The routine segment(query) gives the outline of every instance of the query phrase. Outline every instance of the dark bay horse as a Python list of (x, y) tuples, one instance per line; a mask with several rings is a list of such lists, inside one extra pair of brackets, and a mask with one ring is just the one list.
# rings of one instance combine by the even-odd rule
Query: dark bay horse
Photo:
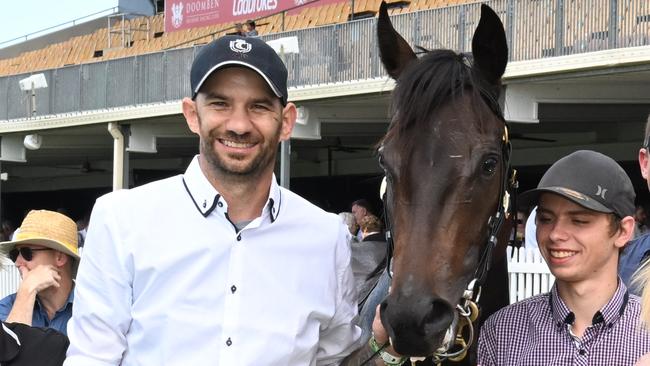
[[(498, 235), (507, 231), (503, 229), (509, 206), (508, 191), (514, 181), (509, 165), (510, 145), (505, 122), (498, 101), (508, 53), (504, 29), (497, 15), (486, 5), (481, 6), (481, 17), (472, 41), (472, 56), (448, 50), (423, 50), (420, 59), (393, 27), (387, 13), (386, 4), (382, 2), (377, 28), (381, 60), (389, 75), (396, 80), (391, 103), (392, 121), (379, 149), (380, 163), (385, 171), (387, 182), (385, 201), (387, 226), (394, 246), (392, 267), (387, 268), (392, 275), (390, 294), (381, 302), (381, 319), (397, 352), (410, 356), (433, 356), (434, 363), (461, 356), (469, 344), (475, 341), (477, 325), (470, 325), (478, 313), (475, 303), (483, 285), (482, 317), (508, 304), (505, 260), (505, 245), (497, 246)], [(491, 287), (486, 278), (493, 277), (499, 281)]]

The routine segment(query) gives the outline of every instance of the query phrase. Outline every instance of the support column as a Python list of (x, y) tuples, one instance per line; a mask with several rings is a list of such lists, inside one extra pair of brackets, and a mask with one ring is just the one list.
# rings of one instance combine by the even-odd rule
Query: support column
[(608, 37), (608, 45), (609, 49), (616, 48), (617, 44), (618, 30), (618, 0), (610, 0), (609, 22)]
[(564, 13), (565, 9), (564, 4), (564, 0), (556, 0), (555, 27), (555, 56), (560, 56), (563, 54), (564, 42), (564, 32), (565, 28), (564, 21)]
[(507, 0), (506, 7), (506, 36), (510, 46), (508, 48), (508, 60), (510, 61), (512, 60), (512, 56), (514, 44), (514, 40), (513, 35), (514, 35), (515, 7), (514, 0)]
[(280, 185), (288, 190), (290, 187), (290, 153), (291, 155), (290, 139), (282, 142), (280, 148)]
[(465, 5), (459, 5), (458, 22), (458, 50), (461, 52), (465, 52), (465, 42), (466, 14), (466, 10)]
[(113, 189), (114, 191), (125, 188), (128, 188), (129, 171), (128, 164), (128, 153), (126, 150), (125, 136), (119, 124), (115, 122), (110, 122), (108, 125), (108, 130), (114, 139), (113, 170)]

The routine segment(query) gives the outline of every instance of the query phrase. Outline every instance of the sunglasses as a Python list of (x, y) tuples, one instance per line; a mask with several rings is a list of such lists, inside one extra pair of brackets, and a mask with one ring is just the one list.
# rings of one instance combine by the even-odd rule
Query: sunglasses
[(20, 248), (15, 248), (10, 251), (8, 255), (11, 260), (15, 263), (17, 259), (19, 254), (22, 256), (25, 261), (31, 261), (33, 258), (33, 252), (39, 251), (43, 251), (54, 250), (50, 248), (43, 248), (37, 249), (26, 247), (22, 247)]

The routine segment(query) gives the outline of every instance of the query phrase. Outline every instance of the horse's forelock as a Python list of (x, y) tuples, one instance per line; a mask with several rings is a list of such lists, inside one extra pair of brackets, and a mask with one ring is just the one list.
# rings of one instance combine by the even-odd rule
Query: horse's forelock
[(474, 107), (478, 105), (478, 100), (482, 100), (502, 119), (497, 101), (498, 95), (498, 86), (489, 86), (472, 70), (470, 54), (460, 54), (450, 50), (436, 50), (430, 51), (420, 48), (425, 54), (417, 62), (413, 62), (403, 73), (399, 79), (392, 95), (391, 108), (392, 120), (387, 133), (383, 141), (407, 138), (413, 133), (420, 133), (426, 126), (430, 125), (433, 114), (446, 102), (470, 92)]

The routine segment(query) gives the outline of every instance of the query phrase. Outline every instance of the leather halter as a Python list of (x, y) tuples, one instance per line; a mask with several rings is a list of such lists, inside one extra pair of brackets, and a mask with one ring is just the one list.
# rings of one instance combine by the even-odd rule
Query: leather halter
[[(499, 232), (504, 222), (515, 209), (514, 200), (514, 193), (518, 185), (516, 171), (510, 165), (511, 144), (509, 138), (509, 129), (498, 102), (488, 93), (481, 91), (481, 95), (490, 108), (499, 118), (503, 122), (504, 128), (502, 140), (502, 153), (500, 161), (502, 165), (502, 176), (499, 195), (498, 204), (495, 214), (488, 219), (488, 237), (472, 279), (468, 284), (456, 308), (460, 319), (458, 323), (453, 322), (448, 330), (442, 345), (431, 355), (435, 364), (439, 364), (446, 360), (459, 361), (464, 359), (474, 340), (474, 328), (473, 323), (479, 316), (480, 311), (477, 304), (480, 298), (481, 288), (484, 283), (491, 264), (494, 249), (497, 245)], [(392, 228), (387, 199), (387, 192), (392, 189), (387, 169), (383, 163), (383, 144), (378, 148), (379, 156), (379, 165), (384, 171), (384, 178), (382, 182), (380, 196), (384, 202), (384, 219), (386, 227), (387, 255), (387, 268), (388, 276), (392, 279), (391, 261), (393, 256), (394, 244), (392, 236)], [(452, 342), (460, 347), (460, 350), (449, 352)], [(467, 326), (469, 335), (467, 341), (463, 337), (463, 330)], [(421, 358), (411, 358), (413, 364)], [(509, 191), (513, 192), (512, 201)]]

